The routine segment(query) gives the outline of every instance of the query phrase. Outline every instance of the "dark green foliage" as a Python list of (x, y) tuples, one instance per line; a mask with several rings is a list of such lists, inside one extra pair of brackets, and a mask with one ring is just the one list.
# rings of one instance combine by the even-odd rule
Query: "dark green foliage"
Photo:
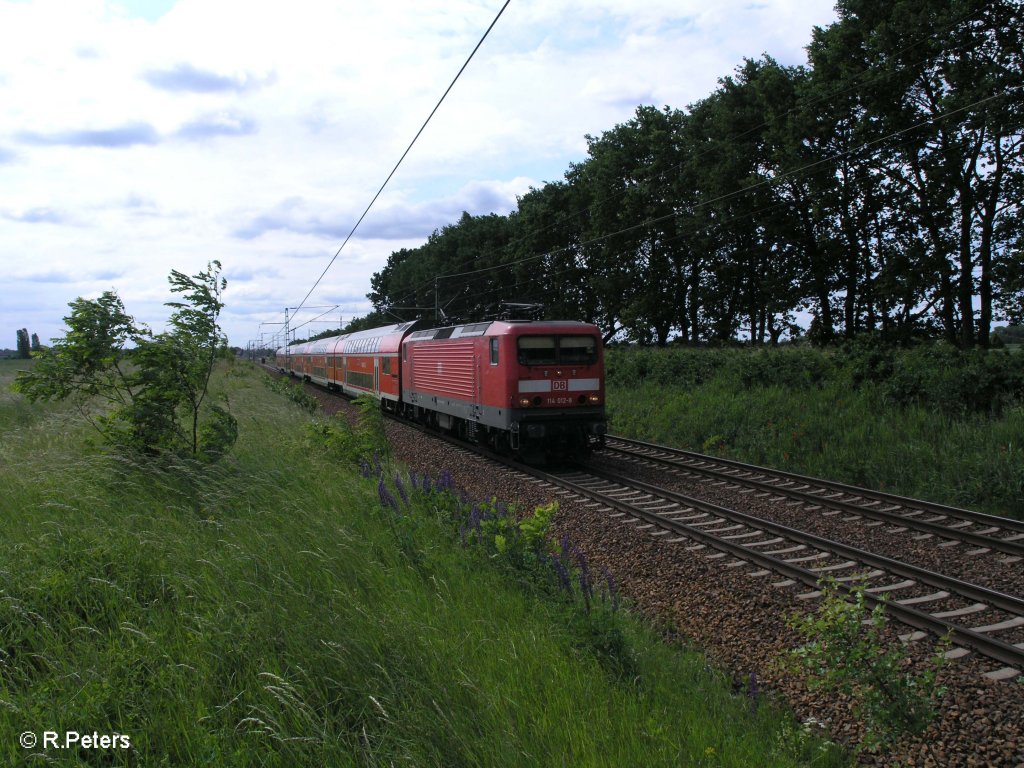
[[(107, 291), (97, 300), (77, 299), (69, 305), (72, 313), (65, 318), (69, 331), (43, 354), (32, 371), (19, 374), (14, 388), (32, 400), (71, 399), (109, 444), (151, 455), (179, 453), (214, 461), (230, 448), (237, 436), (237, 425), (224, 400), (211, 405), (208, 388), (213, 366), (227, 343), (218, 324), (226, 281), (220, 277), (220, 262), (214, 261), (193, 277), (173, 269), (170, 276), (171, 292), (184, 294), (185, 301), (167, 303), (173, 310), (166, 331), (156, 335), (136, 324), (115, 292)], [(103, 411), (94, 414), (97, 399)]]
[(587, 139), (587, 157), (564, 171), (564, 179), (529, 190), (509, 217), (467, 215), (436, 232), (419, 248), (396, 251), (372, 281), (371, 301), (378, 312), (393, 310), (405, 317), (482, 317), (500, 300), (543, 301), (548, 317), (592, 321), (606, 338), (662, 346), (676, 339), (688, 344), (750, 342), (771, 345), (801, 336), (800, 313), (810, 342), (823, 346), (871, 332), (892, 341), (942, 338), (964, 348), (989, 346), (994, 321), (1020, 323), (1024, 313), (1024, 266), (1020, 200), (1024, 189), (1024, 112), (1019, 107), (1024, 61), (1024, 6), (1012, 0), (842, 0), (836, 23), (813, 30), (807, 67), (786, 67), (766, 56), (744, 60), (711, 94), (684, 109), (639, 105), (630, 119)]
[(964, 350), (944, 343), (924, 344), (911, 349), (900, 349), (871, 336), (857, 337), (837, 351), (798, 346), (773, 349), (610, 348), (606, 351), (607, 383), (624, 387), (644, 381), (669, 386), (696, 387), (718, 378), (746, 389), (777, 387), (792, 390), (823, 386), (827, 382), (847, 384), (853, 389), (872, 389), (897, 407), (922, 406), (953, 416), (975, 413), (998, 415), (1024, 401), (1024, 356), (996, 351)]
[(609, 383), (623, 385), (645, 381), (671, 386), (699, 386), (719, 377), (730, 380), (747, 389), (772, 386), (795, 388), (818, 386), (833, 375), (833, 363), (830, 356), (818, 350), (805, 347), (793, 347), (774, 349), (697, 349), (681, 347), (661, 349), (616, 347), (606, 351), (606, 374)]
[(19, 329), (16, 334), (17, 338), (17, 357), (21, 359), (30, 359), (30, 344), (29, 335), (27, 329)]
[(790, 347), (785, 349), (757, 350), (742, 353), (734, 357), (734, 364), (737, 370), (735, 374), (746, 389), (775, 386), (789, 389), (802, 389), (812, 387), (819, 387), (827, 380), (834, 377), (832, 357), (814, 349)]
[(725, 350), (691, 349), (683, 347), (664, 349), (637, 347), (611, 347), (606, 350), (606, 374), (608, 383), (626, 386), (644, 381), (649, 381), (666, 385), (697, 386), (713, 379), (737, 352)]
[(301, 382), (297, 382), (285, 376), (267, 376), (264, 380), (265, 385), (273, 391), (283, 395), (302, 407), (310, 413), (315, 413), (319, 407), (319, 403), (316, 398), (311, 395), (306, 391)]
[(913, 404), (935, 409), (954, 416), (971, 413), (999, 415), (1011, 406), (1024, 403), (1024, 356), (992, 351), (964, 350), (942, 344), (922, 347), (899, 356), (894, 362), (891, 374), (884, 384), (885, 395), (895, 404), (903, 406)]
[(777, 350), (671, 348), (663, 350), (611, 348), (607, 354), (609, 426), (615, 433), (693, 450), (1000, 515), (1024, 517), (1024, 465), (1020, 435), (1024, 429), (1024, 391), (1021, 384), (1024, 356), (1017, 352), (961, 350), (946, 344), (923, 344), (907, 350), (883, 344), (876, 337), (856, 340), (840, 349), (781, 348)]
[(1000, 339), (1006, 344), (1024, 344), (1024, 326), (1020, 325), (1011, 325), (1009, 326), (1002, 326), (995, 329), (995, 336)]

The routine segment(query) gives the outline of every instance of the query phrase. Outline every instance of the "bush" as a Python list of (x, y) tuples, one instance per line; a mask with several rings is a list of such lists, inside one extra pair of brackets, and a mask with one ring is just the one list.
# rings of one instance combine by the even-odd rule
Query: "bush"
[(791, 389), (803, 389), (821, 386), (832, 374), (832, 364), (829, 358), (819, 350), (807, 348), (789, 348), (785, 349), (758, 350), (734, 358), (737, 379), (745, 389), (775, 386)]
[(867, 608), (867, 592), (863, 584), (853, 587), (848, 598), (841, 594), (836, 582), (828, 580), (821, 583), (823, 593), (818, 611), (814, 614), (791, 620), (791, 625), (809, 641), (792, 652), (799, 664), (808, 674), (810, 686), (839, 691), (853, 697), (866, 729), (862, 746), (874, 750), (891, 742), (903, 732), (920, 733), (935, 718), (937, 700), (945, 693), (936, 679), (944, 660), (944, 643), (923, 671), (917, 674), (911, 670), (908, 654), (902, 646), (887, 642), (884, 633), (887, 622), (884, 611), (885, 598), (872, 609)]
[(883, 385), (885, 396), (898, 406), (920, 405), (933, 408), (951, 416), (960, 416), (970, 413), (999, 415), (1014, 404), (1024, 401), (1024, 357), (1005, 352), (977, 350), (964, 351), (945, 344), (936, 344), (906, 352), (894, 360), (891, 375)]
[(734, 351), (687, 348), (611, 348), (606, 351), (606, 371), (607, 381), (612, 384), (631, 385), (646, 381), (668, 386), (697, 386), (713, 379), (728, 362), (729, 357), (740, 353)]
[(310, 413), (315, 413), (319, 407), (319, 401), (307, 392), (302, 384), (286, 377), (269, 375), (264, 378), (264, 382), (270, 390), (282, 395), (299, 405)]

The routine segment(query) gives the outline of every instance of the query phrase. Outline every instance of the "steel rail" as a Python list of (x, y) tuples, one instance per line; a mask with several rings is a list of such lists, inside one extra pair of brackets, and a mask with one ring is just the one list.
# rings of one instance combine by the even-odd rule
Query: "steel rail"
[(616, 436), (608, 439), (625, 444), (684, 458), (676, 459), (625, 450), (607, 444), (605, 449), (658, 462), (688, 471), (721, 478), (739, 484), (796, 499), (809, 501), (867, 517), (891, 521), (899, 525), (948, 538), (958, 539), (1018, 556), (1024, 556), (1024, 539), (1001, 538), (959, 530), (930, 521), (918, 520), (913, 517), (852, 502), (828, 498), (804, 489), (787, 488), (769, 481), (740, 476), (690, 463), (695, 461), (743, 470), (769, 478), (773, 477), (879, 502), (885, 502), (907, 509), (923, 511), (998, 528), (1011, 533), (1024, 534), (1024, 521), (991, 515), (820, 479), (695, 453)]
[[(625, 478), (619, 481), (608, 473), (594, 472), (588, 468), (587, 472), (600, 479), (638, 489), (687, 506), (739, 522), (746, 520), (748, 525), (787, 537), (862, 563), (947, 590), (1017, 615), (1024, 611), (1024, 603), (1021, 599), (934, 573), (776, 524), (706, 502)], [(811, 571), (703, 531), (694, 527), (586, 487), (575, 481), (511, 462), (515, 469), (686, 537), (814, 588), (819, 588), (821, 576)], [(1017, 669), (1024, 667), (1024, 649), (978, 632), (959, 624), (865, 592), (865, 599), (872, 605), (880, 604), (900, 622), (938, 637), (949, 635), (953, 642)], [(853, 589), (839, 582), (840, 590), (850, 594)]]

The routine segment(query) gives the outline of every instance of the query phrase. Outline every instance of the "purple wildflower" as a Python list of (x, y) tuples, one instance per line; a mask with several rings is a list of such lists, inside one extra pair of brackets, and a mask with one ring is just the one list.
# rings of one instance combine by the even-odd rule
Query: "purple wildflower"
[(552, 565), (559, 583), (560, 587), (570, 594), (572, 593), (572, 584), (570, 575), (564, 563), (559, 557), (552, 555), (551, 560)]
[(590, 608), (590, 602), (592, 595), (592, 588), (587, 559), (582, 551), (576, 550), (577, 563), (579, 567), (579, 574), (578, 578), (585, 603), (585, 609), (589, 614)]
[(475, 531), (479, 531), (481, 527), (481, 523), (483, 516), (479, 505), (473, 504), (469, 512), (468, 521), (469, 526)]
[(560, 542), (560, 557), (563, 559), (567, 559), (572, 551), (572, 547), (568, 535), (563, 535), (563, 536)]
[(403, 502), (407, 505), (409, 504), (409, 498), (403, 482), (402, 482), (400, 473), (396, 473), (395, 478), (395, 486)]
[(608, 591), (608, 594), (611, 601), (613, 610), (617, 611), (619, 608), (619, 600), (617, 587), (613, 575), (606, 566), (602, 566), (602, 570), (605, 577)]
[(441, 471), (436, 487), (438, 491), (446, 491), (454, 488), (454, 480), (450, 471), (446, 469)]
[(385, 482), (383, 474), (380, 477), (378, 485), (378, 492), (380, 503), (385, 509), (390, 508), (397, 512), (399, 511), (399, 506), (397, 501), (388, 489)]

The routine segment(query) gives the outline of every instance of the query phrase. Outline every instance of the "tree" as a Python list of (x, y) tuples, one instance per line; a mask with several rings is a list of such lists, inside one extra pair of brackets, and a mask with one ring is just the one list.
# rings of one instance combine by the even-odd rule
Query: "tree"
[(890, 4), (871, 0), (842, 0), (837, 7), (841, 20), (826, 31), (817, 30), (811, 52), (816, 74), (841, 76), (831, 80), (835, 92), (858, 94), (861, 138), (873, 148), (869, 163), (878, 176), (892, 213), (884, 242), (899, 243), (897, 256), (908, 257), (899, 272), (926, 277), (929, 283), (922, 302), (928, 312), (934, 308), (946, 338), (963, 346), (987, 345), (1002, 262), (1010, 256), (1007, 237), (1019, 227), (1019, 197), (1015, 189), (1024, 161), (1024, 116), (1020, 104), (1024, 20), (1020, 3), (1009, 0), (899, 0)]
[(38, 334), (34, 333), (31, 336), (31, 352), (38, 352), (42, 350)]
[[(166, 303), (174, 309), (165, 332), (154, 335), (146, 327), (137, 325), (115, 292), (107, 291), (97, 300), (77, 299), (69, 305), (73, 312), (65, 318), (69, 331), (41, 355), (32, 372), (19, 372), (14, 388), (32, 400), (71, 400), (110, 444), (154, 455), (177, 452), (208, 460), (217, 459), (237, 438), (237, 422), (224, 405), (208, 403), (209, 382), (217, 356), (227, 347), (218, 322), (226, 280), (220, 277), (221, 263), (214, 261), (193, 277), (174, 270), (170, 274), (171, 292), (184, 294), (184, 301)], [(106, 410), (94, 413), (97, 399)]]
[(29, 335), (27, 329), (19, 329), (17, 332), (17, 357), (21, 359), (30, 359), (30, 348)]
[(126, 366), (126, 346), (136, 341), (144, 332), (124, 310), (123, 303), (114, 291), (106, 291), (95, 301), (79, 298), (69, 304), (72, 313), (64, 318), (68, 329), (63, 339), (55, 339), (49, 350), (42, 354), (32, 372), (19, 372), (13, 387), (31, 400), (70, 400), (99, 432), (105, 433), (104, 416), (96, 416), (91, 406), (95, 400), (115, 409), (123, 407), (135, 396)]
[(589, 159), (572, 167), (566, 178), (582, 190), (588, 203), (584, 235), (591, 243), (587, 251), (588, 278), (597, 298), (632, 340), (665, 345), (686, 300), (686, 282), (679, 274), (683, 245), (676, 236), (676, 201), (668, 181), (679, 162), (677, 145), (682, 114), (676, 110), (642, 106), (636, 109), (634, 118), (596, 137), (587, 136)]

